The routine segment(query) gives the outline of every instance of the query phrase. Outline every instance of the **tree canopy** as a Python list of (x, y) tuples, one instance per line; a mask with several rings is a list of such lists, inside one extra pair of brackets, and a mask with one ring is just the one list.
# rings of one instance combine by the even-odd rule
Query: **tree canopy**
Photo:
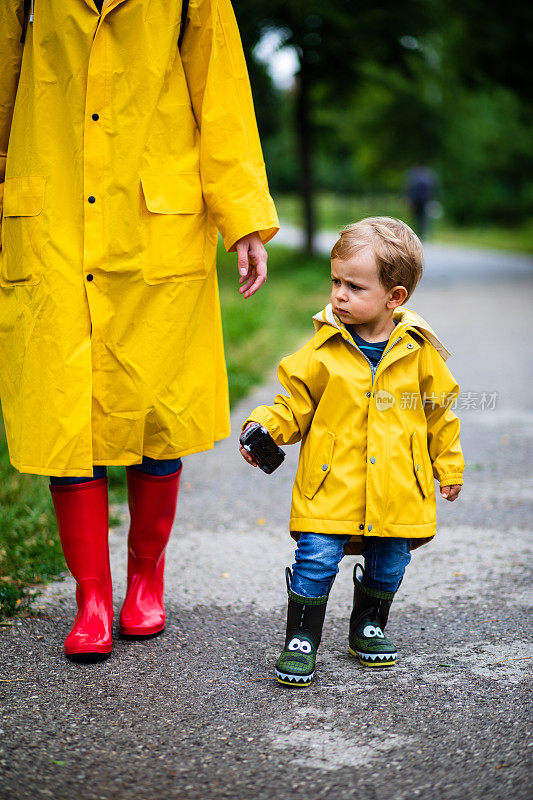
[[(360, 0), (357, 4), (350, 0), (236, 0), (235, 9), (248, 59), (269, 175), (274, 191), (300, 190), (305, 199), (308, 246), (314, 225), (312, 199), (316, 188), (351, 193), (401, 191), (406, 168), (418, 162), (433, 167), (440, 176), (442, 201), (447, 213), (457, 222), (518, 221), (531, 212), (532, 189), (530, 133), (533, 116), (529, 88), (528, 44), (533, 36), (533, 8), (527, 4), (504, 4), (504, 0), (465, 0), (460, 4), (446, 0)], [(266, 71), (253, 57), (254, 48), (266, 32), (279, 31), (283, 46), (295, 48), (299, 64), (294, 89), (284, 92), (275, 89)]]

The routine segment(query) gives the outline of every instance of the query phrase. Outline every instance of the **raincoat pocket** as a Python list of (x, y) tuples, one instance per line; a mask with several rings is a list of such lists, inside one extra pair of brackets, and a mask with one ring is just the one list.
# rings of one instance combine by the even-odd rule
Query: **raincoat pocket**
[(207, 239), (207, 210), (204, 201), (199, 173), (179, 173), (175, 174), (147, 172), (141, 175), (141, 184), (144, 203), (142, 218), (145, 234), (144, 279), (149, 285), (163, 282), (201, 279), (207, 277), (208, 267), (205, 251)]
[(20, 176), (6, 178), (4, 186), (3, 217), (2, 221), (0, 261), (0, 285), (6, 288), (18, 285), (34, 285), (40, 282), (42, 269), (41, 256), (43, 238), (41, 216), (44, 205), (46, 179), (42, 176)]
[(331, 471), (333, 453), (335, 438), (335, 433), (328, 432), (322, 439), (319, 445), (318, 451), (311, 464), (305, 486), (304, 494), (308, 499), (312, 499), (322, 484), (326, 476)]
[(427, 479), (424, 467), (424, 463), (422, 450), (417, 432), (416, 431), (411, 434), (411, 449), (414, 472), (423, 496), (427, 498), (429, 494), (427, 484)]

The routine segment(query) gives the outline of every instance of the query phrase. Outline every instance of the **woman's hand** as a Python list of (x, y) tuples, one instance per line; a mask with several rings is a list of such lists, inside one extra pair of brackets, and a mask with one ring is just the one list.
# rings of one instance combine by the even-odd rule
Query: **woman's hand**
[(267, 278), (267, 253), (262, 243), (259, 233), (255, 232), (243, 237), (236, 242), (236, 249), (238, 256), (239, 284), (241, 284), (239, 291), (246, 299), (252, 295), (263, 285)]
[(453, 502), (458, 497), (462, 487), (462, 485), (454, 485), (442, 486), (441, 484), (440, 489), (441, 496), (448, 501)]

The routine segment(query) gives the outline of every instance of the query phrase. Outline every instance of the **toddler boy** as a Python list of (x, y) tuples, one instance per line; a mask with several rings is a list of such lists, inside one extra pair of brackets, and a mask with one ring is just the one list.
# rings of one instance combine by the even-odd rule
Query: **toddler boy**
[[(329, 593), (344, 554), (362, 554), (365, 563), (354, 568), (354, 600), (349, 633), (349, 650), (365, 666), (384, 667), (396, 664), (396, 647), (384, 632), (391, 604), (409, 562), (411, 550), (431, 540), (437, 531), (434, 477), (439, 481), (441, 497), (454, 502), (461, 490), (464, 462), (459, 441), (459, 421), (451, 409), (460, 389), (444, 362), (450, 355), (430, 327), (419, 315), (403, 307), (421, 278), (423, 251), (419, 239), (405, 223), (388, 217), (365, 218), (343, 230), (331, 253), (331, 303), (314, 317), (315, 335), (304, 347), (281, 361), (277, 374), (288, 395), (278, 394), (272, 406), (258, 406), (243, 426), (262, 425), (278, 445), (301, 441), (299, 464), (293, 490), (290, 529), (297, 546), (292, 572), (287, 568), (288, 608), (285, 645), (274, 669), (279, 682), (293, 687), (311, 684)], [(242, 456), (256, 467), (253, 457), (241, 447)]]

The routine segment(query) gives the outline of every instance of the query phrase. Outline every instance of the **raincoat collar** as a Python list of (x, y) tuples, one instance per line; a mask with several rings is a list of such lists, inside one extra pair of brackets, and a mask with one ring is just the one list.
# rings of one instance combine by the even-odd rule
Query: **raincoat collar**
[[(393, 312), (393, 318), (396, 323), (395, 331), (391, 335), (392, 340), (398, 336), (400, 331), (405, 332), (409, 330), (422, 337), (434, 346), (445, 362), (451, 354), (437, 336), (429, 324), (417, 313), (407, 308), (399, 307)], [(316, 350), (334, 335), (340, 334), (345, 340), (349, 335), (344, 325), (334, 313), (330, 302), (322, 311), (312, 316), (316, 332), (314, 345)]]

